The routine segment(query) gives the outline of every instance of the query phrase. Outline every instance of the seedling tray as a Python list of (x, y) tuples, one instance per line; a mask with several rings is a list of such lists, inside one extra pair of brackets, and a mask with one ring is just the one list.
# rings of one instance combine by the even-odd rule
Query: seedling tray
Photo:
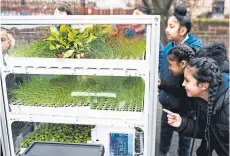
[(54, 142), (56, 143), (50, 142), (34, 142), (28, 147), (22, 155), (23, 156), (103, 156), (104, 154), (104, 149), (103, 145), (95, 144), (80, 144), (64, 143), (60, 143)]

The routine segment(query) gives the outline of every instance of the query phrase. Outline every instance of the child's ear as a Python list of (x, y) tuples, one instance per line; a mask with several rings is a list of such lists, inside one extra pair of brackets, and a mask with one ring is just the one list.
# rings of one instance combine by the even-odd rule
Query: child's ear
[(208, 89), (209, 85), (210, 84), (206, 82), (204, 83), (199, 83), (199, 87), (200, 87), (202, 91), (203, 89), (203, 91)]
[(183, 59), (180, 63), (180, 68), (185, 69), (187, 65), (188, 62), (184, 60)]
[(187, 34), (187, 29), (184, 25), (183, 27), (181, 27), (179, 32), (180, 34), (180, 36), (185, 36), (186, 32)]

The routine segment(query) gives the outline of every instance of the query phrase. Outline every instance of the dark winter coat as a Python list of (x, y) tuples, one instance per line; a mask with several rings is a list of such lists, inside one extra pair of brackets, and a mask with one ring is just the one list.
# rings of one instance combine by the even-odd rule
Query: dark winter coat
[[(169, 42), (164, 49), (162, 56), (162, 57), (160, 60), (160, 65), (159, 63), (160, 69), (160, 79), (174, 86), (179, 86), (181, 85), (180, 80), (180, 76), (174, 76), (170, 70), (168, 68), (168, 61), (167, 59), (168, 53), (172, 48), (176, 46), (176, 44), (173, 40), (173, 42)], [(171, 109), (170, 106), (170, 105), (177, 102), (178, 104), (179, 100), (178, 99), (163, 90), (161, 90), (159, 96), (159, 100), (163, 107), (169, 109), (173, 111), (172, 107)], [(201, 41), (191, 34), (188, 34), (188, 39), (186, 40), (182, 43), (193, 47), (199, 51), (199, 50), (203, 45)]]
[[(190, 107), (187, 115), (182, 116), (182, 122), (181, 126), (177, 129), (175, 130), (179, 132), (179, 133), (183, 133), (186, 136), (193, 137), (194, 133), (194, 130), (197, 129), (196, 135), (195, 138), (199, 138), (203, 140), (202, 141), (201, 145), (197, 151), (197, 155), (200, 156), (205, 156), (207, 155), (206, 144), (207, 139), (210, 139), (210, 149), (211, 151), (215, 150), (218, 155), (223, 156), (228, 156), (229, 154), (229, 75), (223, 72), (222, 76), (223, 80), (223, 84), (219, 87), (218, 92), (216, 96), (216, 101), (214, 106), (213, 113), (211, 119), (209, 131), (210, 131), (210, 138), (205, 139), (205, 130), (207, 118), (206, 119), (207, 109), (207, 102), (202, 99), (198, 98), (189, 98), (191, 99), (189, 104), (188, 107)], [(197, 127), (195, 125), (197, 120), (198, 112), (199, 112), (198, 124)]]

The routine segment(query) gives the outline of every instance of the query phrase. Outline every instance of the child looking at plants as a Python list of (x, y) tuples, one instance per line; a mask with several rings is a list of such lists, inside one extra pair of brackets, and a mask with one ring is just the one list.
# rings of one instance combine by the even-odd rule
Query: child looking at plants
[[(130, 27), (124, 29), (123, 33), (124, 37), (129, 38), (131, 39), (136, 37), (137, 33), (139, 35), (145, 35), (146, 31), (146, 26), (143, 24), (133, 24), (131, 25), (130, 26)], [(133, 15), (151, 15), (151, 11), (147, 8), (143, 6), (140, 6), (136, 7), (133, 11)]]
[[(175, 47), (170, 50), (168, 54), (168, 58), (169, 70), (175, 75), (180, 76), (180, 83), (178, 86), (174, 86), (170, 84), (167, 83), (167, 81), (162, 80), (159, 80), (159, 89), (163, 90), (172, 95), (173, 95), (178, 98), (183, 102), (178, 103), (178, 102), (171, 103), (171, 110), (175, 112), (183, 112), (187, 113), (188, 108), (186, 104), (185, 105), (187, 96), (184, 87), (182, 87), (182, 83), (184, 80), (184, 75), (183, 77), (185, 67), (186, 67), (190, 59), (194, 57), (195, 53), (194, 48), (192, 48), (186, 45), (182, 44)], [(201, 57), (204, 56), (209, 57), (215, 60), (217, 65), (219, 66), (222, 73), (229, 73), (229, 61), (227, 55), (227, 50), (224, 44), (225, 43), (217, 42), (212, 44), (211, 44), (202, 48), (197, 57)]]
[(169, 52), (167, 57), (169, 66), (169, 69), (173, 74), (174, 75), (179, 77), (179, 82), (178, 86), (173, 86), (175, 85), (168, 84), (168, 82), (164, 80), (159, 80), (159, 89), (160, 89), (176, 97), (180, 102), (179, 102), (173, 101), (175, 102), (170, 103), (170, 107), (172, 111), (179, 112), (183, 112), (187, 113), (188, 109), (188, 107), (183, 103), (186, 103), (186, 99), (187, 99), (186, 93), (184, 87), (182, 87), (182, 83), (184, 80), (184, 71), (190, 59), (194, 57), (196, 53), (195, 51), (196, 50), (191, 47), (187, 45), (183, 44), (179, 45), (176, 45), (178, 46), (172, 48)]
[[(169, 107), (171, 107), (173, 112), (176, 112), (182, 115), (184, 115), (188, 114), (190, 108), (188, 104), (188, 97), (186, 93), (186, 91), (182, 85), (183, 80), (184, 82), (184, 78), (183, 76), (184, 70), (188, 63), (190, 59), (191, 59), (195, 56), (195, 52), (194, 49), (186, 45), (178, 45), (170, 50), (168, 54), (168, 62), (170, 71), (175, 75), (181, 76), (180, 77), (180, 85), (178, 86), (173, 86), (164, 81), (159, 82), (159, 87), (160, 89), (165, 91), (180, 99), (180, 105), (176, 105), (179, 103), (174, 103)], [(215, 60), (217, 65), (219, 66), (223, 66), (223, 62), (229, 62), (228, 59), (226, 51), (227, 51), (225, 45), (222, 43), (218, 42), (213, 44), (212, 44), (205, 47), (201, 49), (201, 52), (199, 52), (199, 57), (203, 56), (207, 56), (214, 59)], [(228, 69), (225, 68), (227, 67), (222, 67), (221, 73), (222, 71), (223, 75)]]
[[(139, 37), (144, 40), (145, 40), (146, 29), (146, 25), (144, 24), (134, 24), (130, 25), (130, 27), (124, 29), (123, 34), (124, 37), (129, 39), (133, 39)], [(137, 6), (133, 11), (133, 15), (151, 15), (151, 11), (147, 8), (143, 6)], [(159, 48), (159, 59), (160, 61), (161, 57), (163, 51), (163, 47), (161, 42), (160, 41)]]
[(175, 130), (185, 135), (190, 137), (202, 139), (201, 144), (197, 151), (197, 156), (210, 156), (214, 149), (218, 155), (225, 156), (229, 156), (229, 75), (221, 73), (220, 69), (214, 60), (205, 56), (200, 58), (194, 58), (190, 60), (184, 72), (184, 79), (183, 86), (185, 87), (186, 93), (188, 97), (194, 97), (187, 103), (190, 108), (189, 112), (185, 115), (174, 113), (168, 110), (164, 109), (167, 114), (167, 122), (170, 126), (175, 127)]
[[(183, 103), (187, 103), (186, 102), (185, 100), (187, 96), (184, 87), (182, 87), (182, 83), (184, 80), (184, 71), (190, 59), (194, 57), (196, 53), (194, 48), (191, 47), (184, 44), (182, 44), (175, 47), (174, 47), (169, 51), (167, 59), (168, 59), (169, 69), (175, 76), (180, 76), (180, 82), (178, 86), (174, 86), (170, 84), (167, 83), (167, 81), (162, 80), (159, 80), (159, 88), (177, 97), (182, 101), (182, 100), (185, 102), (180, 102), (182, 103), (179, 107), (177, 104), (179, 103), (172, 103), (171, 107), (173, 110), (171, 111), (180, 112), (182, 109), (184, 113), (189, 108)], [(202, 48), (197, 57), (205, 56), (214, 59), (219, 67), (222, 67), (221, 72), (224, 73), (228, 73), (229, 68), (230, 67), (225, 65), (225, 63), (229, 65), (228, 56), (227, 58), (226, 52), (226, 48), (224, 44), (219, 42), (207, 46)]]
[[(192, 24), (191, 20), (187, 14), (187, 9), (183, 6), (180, 5), (175, 7), (173, 15), (168, 20), (167, 27), (165, 31), (168, 39), (170, 42), (168, 43), (164, 49), (162, 57), (160, 64), (161, 68), (160, 69), (160, 78), (170, 84), (174, 86), (178, 86), (180, 83), (180, 76), (173, 75), (169, 69), (168, 68), (168, 62), (167, 57), (170, 50), (177, 45), (182, 44), (186, 44), (199, 50), (202, 46), (202, 42), (196, 38), (196, 37), (189, 33), (191, 29), (192, 25)], [(167, 155), (171, 142), (173, 131), (173, 129), (168, 125), (166, 121), (167, 121), (166, 113), (162, 112), (161, 130), (160, 143), (160, 153), (163, 155)], [(182, 134), (179, 134), (179, 144), (178, 155), (181, 156), (188, 156), (190, 152), (190, 147), (191, 139), (183, 136)], [(163, 108), (171, 109), (170, 106), (178, 100), (176, 97), (162, 90), (161, 89), (159, 96), (159, 100), (162, 105)]]
[(57, 3), (55, 5), (54, 15), (62, 15), (60, 16), (67, 15), (72, 15), (73, 13), (72, 12), (71, 5), (68, 1), (64, 0), (59, 0), (61, 1), (57, 1)]
[[(62, 16), (71, 15), (73, 14), (71, 10), (71, 5), (68, 1), (64, 0), (59, 0), (61, 1), (57, 1), (55, 4), (55, 6), (54, 15), (58, 16)], [(60, 25), (56, 25), (56, 27), (59, 31), (60, 28)], [(70, 25), (69, 25), (70, 27), (72, 26)]]
[(15, 41), (12, 35), (8, 34), (6, 30), (2, 29), (0, 31), (1, 40), (1, 44), (3, 57), (9, 56), (8, 55), (8, 50), (12, 47), (14, 47)]

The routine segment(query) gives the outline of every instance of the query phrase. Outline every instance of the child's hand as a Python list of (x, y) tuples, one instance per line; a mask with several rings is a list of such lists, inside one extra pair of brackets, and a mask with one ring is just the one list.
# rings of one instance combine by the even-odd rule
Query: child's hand
[(163, 109), (163, 111), (167, 113), (168, 123), (170, 126), (178, 128), (178, 126), (179, 128), (182, 122), (182, 119), (180, 115), (176, 113), (174, 113), (166, 109)]

